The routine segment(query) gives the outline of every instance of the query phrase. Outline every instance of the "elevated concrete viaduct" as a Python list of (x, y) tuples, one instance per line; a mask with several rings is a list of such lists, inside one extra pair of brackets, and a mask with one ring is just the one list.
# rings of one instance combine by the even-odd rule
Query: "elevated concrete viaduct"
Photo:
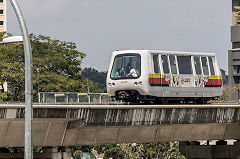
[[(83, 145), (119, 143), (167, 141), (185, 141), (208, 140), (240, 139), (240, 105), (228, 105), (224, 104), (216, 105), (77, 105), (45, 104), (34, 104), (33, 114), (34, 120), (34, 145), (39, 146), (64, 146)], [(23, 146), (24, 130), (24, 104), (0, 104), (0, 147), (7, 147), (11, 146), (16, 147)]]
[[(39, 104), (35, 103), (33, 111), (34, 122), (33, 123), (33, 142), (35, 146), (41, 146), (45, 147), (52, 146), (71, 146), (82, 145), (105, 144), (130, 143), (139, 143), (163, 141), (184, 141), (215, 140), (240, 139), (240, 105), (227, 104), (207, 105), (81, 105), (76, 104), (72, 105), (54, 104)], [(24, 143), (24, 104), (18, 103), (2, 103), (0, 106), (0, 147), (21, 147)]]

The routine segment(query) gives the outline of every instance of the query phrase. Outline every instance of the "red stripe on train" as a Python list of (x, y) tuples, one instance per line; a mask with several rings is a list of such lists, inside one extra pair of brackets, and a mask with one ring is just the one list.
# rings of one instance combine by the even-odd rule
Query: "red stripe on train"
[(222, 85), (222, 79), (208, 79), (208, 83), (207, 81), (206, 85), (214, 85), (212, 86), (217, 85)]
[(164, 79), (166, 78), (149, 78), (149, 84), (153, 85), (158, 84), (156, 85), (163, 84), (170, 84)]

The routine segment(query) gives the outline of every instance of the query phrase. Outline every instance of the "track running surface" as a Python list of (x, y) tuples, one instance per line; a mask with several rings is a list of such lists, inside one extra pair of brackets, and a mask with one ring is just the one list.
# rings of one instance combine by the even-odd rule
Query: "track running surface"
[[(91, 103), (93, 104), (87, 103), (33, 103), (33, 108), (47, 108), (52, 109), (50, 108), (69, 109), (89, 109), (87, 108), (94, 109), (138, 109), (157, 108), (240, 108), (240, 104), (238, 103), (224, 103), (204, 104), (187, 104), (161, 105), (129, 105), (121, 103)], [(23, 108), (25, 107), (25, 103), (0, 103), (0, 108), (13, 108), (11, 109), (18, 108)]]

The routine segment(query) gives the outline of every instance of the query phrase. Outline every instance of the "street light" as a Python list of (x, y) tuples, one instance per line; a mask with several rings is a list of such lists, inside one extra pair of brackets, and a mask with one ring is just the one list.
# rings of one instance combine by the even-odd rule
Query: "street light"
[(0, 43), (0, 44), (7, 45), (13, 43), (14, 44), (23, 43), (23, 37), (21, 36), (9, 36), (11, 37), (4, 38)]
[(33, 85), (32, 87), (32, 54), (31, 45), (27, 28), (22, 14), (18, 4), (16, 1), (17, 0), (9, 0), (13, 8), (18, 20), (20, 27), (23, 39), (24, 50), (25, 64), (25, 149), (24, 153), (25, 159), (32, 159), (33, 157), (32, 138), (32, 92)]

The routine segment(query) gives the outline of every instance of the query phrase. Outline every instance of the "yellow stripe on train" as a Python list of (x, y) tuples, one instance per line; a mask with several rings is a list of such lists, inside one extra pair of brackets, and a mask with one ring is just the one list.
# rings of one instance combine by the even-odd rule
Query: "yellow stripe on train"
[(210, 76), (209, 79), (222, 79), (222, 76)]
[(149, 74), (149, 78), (163, 78), (164, 77), (163, 74)]
[[(164, 78), (164, 75), (162, 74), (149, 74), (149, 78)], [(212, 75), (211, 76), (210, 75), (208, 79), (222, 79), (222, 76)]]

